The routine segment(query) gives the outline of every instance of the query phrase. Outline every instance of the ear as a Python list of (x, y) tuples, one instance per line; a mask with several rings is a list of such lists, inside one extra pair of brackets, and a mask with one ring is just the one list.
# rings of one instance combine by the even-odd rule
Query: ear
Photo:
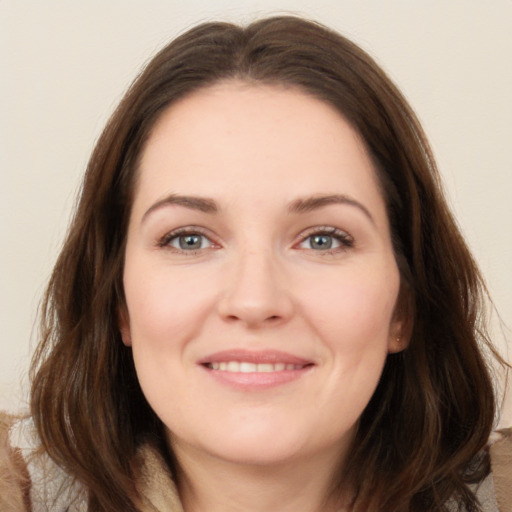
[(390, 331), (390, 335), (388, 343), (388, 353), (397, 353), (402, 351), (408, 347), (410, 339), (410, 336), (406, 336), (401, 328), (392, 328)]
[(128, 347), (132, 346), (131, 333), (129, 315), (125, 304), (118, 309), (118, 324), (122, 340), (124, 345)]
[(389, 332), (388, 349), (388, 353), (397, 353), (406, 349), (410, 343), (414, 322), (414, 309), (411, 296), (407, 289), (402, 285), (398, 297)]

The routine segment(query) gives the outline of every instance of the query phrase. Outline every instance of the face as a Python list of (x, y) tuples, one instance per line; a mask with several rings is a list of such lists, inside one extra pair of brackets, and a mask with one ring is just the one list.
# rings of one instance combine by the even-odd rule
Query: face
[(294, 89), (227, 83), (204, 89), (171, 106), (159, 119), (143, 151), (129, 227), (125, 258), (124, 285), (127, 309), (120, 314), (123, 342), (132, 346), (137, 375), (148, 402), (167, 427), (173, 449), (240, 463), (269, 464), (343, 452), (378, 382), (388, 352), (400, 350), (400, 325), (394, 314), (399, 288), (399, 275), (392, 248), (385, 205), (371, 161), (360, 139), (343, 117), (329, 105)]

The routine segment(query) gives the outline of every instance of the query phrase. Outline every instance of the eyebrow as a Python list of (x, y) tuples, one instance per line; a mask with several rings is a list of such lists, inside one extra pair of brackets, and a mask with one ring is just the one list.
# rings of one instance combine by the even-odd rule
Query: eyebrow
[(288, 209), (290, 213), (305, 213), (319, 209), (329, 205), (338, 204), (353, 206), (357, 208), (365, 214), (374, 225), (375, 221), (369, 210), (360, 202), (349, 196), (342, 194), (333, 194), (331, 195), (323, 195), (296, 199), (289, 205)]
[[(364, 213), (373, 224), (375, 221), (369, 210), (363, 204), (347, 195), (341, 194), (332, 194), (330, 195), (323, 195), (301, 198), (292, 201), (288, 206), (289, 213), (303, 214), (334, 204), (339, 204), (352, 206), (357, 208)], [(184, 207), (189, 209), (203, 212), (209, 214), (215, 214), (219, 212), (219, 207), (216, 201), (210, 198), (206, 198), (194, 196), (186, 196), (175, 194), (171, 194), (155, 203), (143, 214), (142, 222), (154, 211), (167, 206), (176, 205)]]
[(170, 195), (154, 203), (144, 214), (142, 218), (142, 222), (153, 212), (167, 206), (176, 205), (210, 214), (216, 214), (219, 210), (217, 204), (213, 199), (190, 196), (184, 196), (176, 194), (170, 194)]

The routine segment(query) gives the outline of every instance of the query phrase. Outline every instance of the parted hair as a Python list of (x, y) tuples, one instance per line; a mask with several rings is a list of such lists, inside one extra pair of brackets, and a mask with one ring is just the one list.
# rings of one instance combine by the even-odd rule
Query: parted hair
[(343, 36), (315, 22), (286, 16), (263, 19), (243, 27), (218, 21), (199, 25), (173, 40), (152, 59), (130, 87), (99, 138), (88, 165), (73, 219), (41, 306), (41, 340), (32, 364), (31, 410), (44, 450), (88, 490), (90, 511), (136, 512), (141, 502), (136, 489), (136, 452), (141, 443), (154, 442), (168, 459), (171, 472), (173, 457), (165, 441), (165, 428), (146, 401), (138, 383), (130, 348), (122, 343), (118, 323), (119, 312), (124, 306), (122, 278), (128, 220), (136, 186), (138, 159), (157, 119), (173, 102), (211, 84), (232, 80), (299, 89), (334, 106), (360, 135), (371, 155), (386, 204), (401, 281), (398, 313), (407, 318), (409, 345), (404, 351), (388, 356), (378, 387), (358, 423), (357, 432), (346, 462), (333, 477), (333, 493), (346, 486), (353, 490), (353, 511), (444, 511), (449, 498), (470, 512), (480, 508), (468, 484), (482, 479), (489, 470), (484, 449), (495, 418), (495, 396), (486, 356), (494, 353), (486, 332), (483, 314), (487, 297), (482, 278), (446, 203), (431, 150), (417, 118), (395, 85), (369, 55)]

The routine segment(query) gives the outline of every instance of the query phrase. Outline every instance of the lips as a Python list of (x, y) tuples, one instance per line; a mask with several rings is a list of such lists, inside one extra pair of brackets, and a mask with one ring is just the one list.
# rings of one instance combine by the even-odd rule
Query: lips
[(219, 382), (242, 390), (257, 390), (266, 389), (293, 381), (308, 373), (314, 366), (313, 362), (285, 352), (270, 350), (261, 351), (229, 350), (212, 354), (198, 361), (201, 367), (207, 370), (208, 374)]

